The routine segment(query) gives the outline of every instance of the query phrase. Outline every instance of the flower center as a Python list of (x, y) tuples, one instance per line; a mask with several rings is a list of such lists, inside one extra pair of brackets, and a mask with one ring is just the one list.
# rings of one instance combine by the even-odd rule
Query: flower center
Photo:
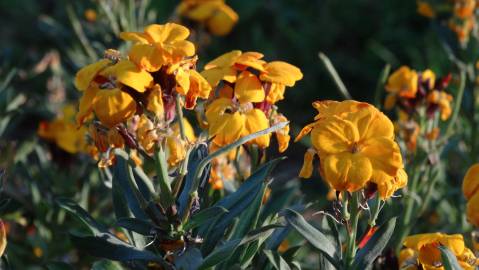
[(359, 144), (356, 142), (354, 142), (351, 147), (351, 153), (353, 153), (353, 154), (358, 152), (359, 150)]

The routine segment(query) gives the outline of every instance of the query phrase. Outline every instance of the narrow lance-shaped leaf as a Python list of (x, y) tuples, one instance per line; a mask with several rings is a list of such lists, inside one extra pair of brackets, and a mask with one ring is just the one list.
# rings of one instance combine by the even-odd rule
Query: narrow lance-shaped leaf
[(441, 257), (443, 265), (445, 270), (460, 270), (464, 269), (460, 266), (456, 257), (446, 246), (442, 246), (442, 245), (438, 247), (441, 253)]
[(56, 199), (56, 201), (59, 205), (61, 207), (81, 220), (90, 230), (94, 235), (98, 235), (102, 233), (108, 232), (108, 228), (105, 226), (99, 223), (92, 217), (82, 208), (76, 203), (73, 201), (69, 199), (65, 198), (60, 198)]
[(352, 268), (358, 270), (371, 269), (373, 263), (377, 257), (381, 254), (383, 250), (386, 246), (390, 239), (394, 231), (395, 226), (396, 222), (396, 217), (394, 217), (381, 226), (379, 228), (368, 241), (364, 247), (360, 249), (356, 255), (355, 259), (353, 263)]
[(283, 210), (283, 214), (288, 223), (297, 231), (311, 244), (321, 252), (322, 252), (327, 259), (335, 266), (339, 269), (339, 252), (336, 248), (334, 244), (322, 233), (314, 227), (307, 222), (300, 214), (295, 211), (290, 209)]

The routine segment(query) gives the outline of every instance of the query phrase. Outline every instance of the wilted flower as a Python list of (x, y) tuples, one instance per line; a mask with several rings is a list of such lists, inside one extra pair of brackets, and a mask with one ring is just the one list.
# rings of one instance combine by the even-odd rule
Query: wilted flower
[(348, 100), (343, 102), (327, 101), (318, 101), (312, 104), (318, 110), (318, 114), (315, 118), (315, 122), (306, 126), (297, 137), (296, 142), (310, 132), (313, 148), (307, 151), (305, 155), (305, 161), (299, 177), (310, 178), (312, 165), (312, 157), (318, 155), (320, 159), (320, 172), (326, 182), (336, 190), (354, 192), (370, 184), (374, 184), (382, 198), (390, 197), (396, 190), (406, 185), (407, 181), (407, 176), (403, 168), (401, 153), (397, 144), (394, 140), (394, 130), (392, 122), (382, 113), (370, 104)]
[(441, 253), (438, 247), (442, 245), (448, 248), (456, 257), (460, 265), (464, 269), (468, 269), (473, 270), (477, 264), (476, 258), (471, 250), (465, 247), (463, 236), (459, 234), (450, 235), (439, 233), (429, 233), (425, 234), (419, 234), (406, 237), (403, 243), (406, 248), (400, 254), (400, 267), (405, 267), (410, 266), (419, 265), (427, 269), (442, 269), (442, 262)]
[(82, 153), (88, 152), (88, 144), (86, 138), (86, 128), (84, 127), (77, 128), (75, 121), (75, 107), (72, 105), (66, 105), (63, 109), (62, 114), (52, 121), (48, 122), (44, 121), (40, 123), (37, 132), (39, 137), (55, 143), (58, 147), (67, 152), (72, 154), (84, 152)]
[(228, 34), (232, 29), (238, 20), (238, 16), (232, 8), (225, 4), (224, 0), (183, 0), (177, 8), (177, 13), (181, 16), (193, 21), (198, 22), (206, 26), (209, 32), (215, 35), (222, 36)]

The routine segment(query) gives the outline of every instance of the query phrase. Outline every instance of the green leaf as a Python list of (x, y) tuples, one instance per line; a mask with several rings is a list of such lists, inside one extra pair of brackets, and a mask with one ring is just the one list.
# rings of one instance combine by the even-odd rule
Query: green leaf
[[(252, 203), (240, 214), (238, 223), (235, 226), (231, 238), (241, 238), (246, 235), (249, 231), (257, 226), (259, 215), (266, 186), (267, 185), (263, 182), (260, 190), (257, 194)], [(241, 258), (246, 255), (245, 253), (248, 246), (238, 248), (234, 255), (230, 257), (229, 261), (226, 262), (227, 265), (231, 265), (240, 261), (245, 261)]]
[(190, 194), (196, 192), (200, 184), (201, 177), (208, 165), (214, 158), (226, 153), (248, 142), (249, 141), (261, 136), (274, 132), (283, 128), (290, 123), (286, 120), (285, 122), (281, 122), (274, 125), (268, 128), (248, 135), (240, 138), (234, 142), (225, 146), (210, 154), (201, 161), (196, 168), (194, 172), (192, 186), (190, 190)]
[(117, 262), (109, 260), (101, 260), (93, 263), (91, 270), (123, 270), (123, 267)]
[(226, 242), (218, 248), (217, 248), (206, 257), (201, 265), (199, 269), (206, 269), (210, 267), (214, 266), (228, 259), (236, 251), (237, 247), (251, 242), (263, 237), (267, 237), (271, 234), (273, 230), (282, 226), (280, 225), (275, 224), (271, 225), (268, 225), (253, 231), (248, 234), (248, 235), (241, 239), (234, 239)]
[(282, 213), (289, 224), (299, 233), (311, 244), (321, 252), (322, 252), (327, 259), (334, 265), (339, 269), (339, 252), (336, 248), (334, 244), (321, 232), (307, 222), (300, 214), (293, 210), (289, 209), (285, 209)]
[(270, 250), (263, 250), (269, 261), (273, 266), (276, 270), (291, 270), (291, 269), (288, 264), (281, 256), (278, 252)]
[(203, 261), (203, 257), (199, 249), (190, 247), (188, 248), (187, 248), (185, 252), (181, 253), (180, 255), (176, 255), (174, 260), (176, 269), (183, 270), (198, 269), (200, 265), (201, 265)]
[(142, 235), (150, 235), (153, 229), (154, 229), (154, 225), (148, 220), (144, 220), (133, 218), (120, 218), (116, 223), (116, 225), (124, 228), (128, 230), (136, 232)]
[(82, 208), (78, 204), (71, 200), (66, 198), (59, 198), (55, 200), (59, 206), (75, 216), (81, 220), (90, 230), (94, 235), (100, 235), (108, 232), (108, 228), (105, 226), (99, 223), (92, 217)]
[(155, 168), (157, 173), (157, 177), (159, 184), (159, 193), (161, 203), (164, 208), (168, 208), (175, 203), (175, 199), (172, 194), (171, 187), (171, 180), (168, 174), (168, 168), (166, 160), (166, 154), (161, 145), (158, 145), (154, 152)]
[[(179, 212), (179, 216), (184, 216), (184, 212), (187, 208), (189, 199), (193, 184), (193, 173), (196, 169), (199, 164), (208, 154), (208, 148), (206, 144), (198, 144), (190, 153), (188, 161), (187, 169), (189, 173), (185, 177), (185, 182), (178, 198)], [(209, 177), (209, 170), (206, 170), (201, 176), (200, 182), (206, 181)]]
[(213, 220), (211, 219), (216, 219), (220, 218), (223, 214), (227, 213), (229, 211), (225, 208), (220, 206), (214, 206), (209, 208), (201, 210), (201, 211), (193, 215), (187, 223), (185, 224), (184, 229), (186, 231), (197, 227), (200, 226), (206, 222)]
[[(114, 186), (116, 181), (120, 188), (129, 208), (135, 217), (142, 219), (148, 219), (142, 207), (143, 202), (145, 205), (144, 199), (141, 195), (137, 188), (131, 183), (130, 178), (134, 176), (128, 163), (128, 156), (125, 151), (120, 151), (120, 149), (115, 149), (116, 159), (116, 164), (114, 165), (113, 182)], [(124, 210), (122, 210), (122, 215), (125, 215)]]
[(154, 186), (152, 180), (148, 177), (140, 166), (132, 166), (133, 168), (134, 175), (135, 179), (140, 191), (143, 196), (147, 201), (151, 200), (152, 194), (155, 194), (155, 191)]
[(208, 254), (225, 233), (226, 229), (233, 223), (234, 219), (241, 215), (254, 201), (256, 197), (261, 191), (264, 185), (263, 184), (269, 175), (271, 171), (281, 159), (277, 159), (267, 163), (262, 166), (251, 176), (243, 183), (237, 191), (225, 197), (216, 203), (215, 206), (225, 207), (229, 212), (223, 215), (221, 219), (215, 220), (218, 222), (213, 222), (212, 227), (208, 226), (211, 224), (205, 224), (200, 230), (200, 235), (205, 232), (209, 231), (205, 237), (205, 242), (203, 243), (202, 250), (203, 254)]
[(377, 257), (381, 254), (383, 250), (386, 246), (390, 239), (394, 231), (395, 226), (396, 222), (396, 217), (394, 217), (381, 226), (379, 228), (373, 235), (362, 249), (359, 250), (352, 265), (352, 269), (362, 270), (367, 269), (371, 269), (373, 263)]
[(147, 250), (142, 250), (120, 240), (111, 234), (109, 233), (102, 233), (96, 236), (81, 236), (70, 234), (70, 238), (74, 245), (94, 256), (119, 261), (131, 261), (135, 260), (150, 261), (154, 261), (166, 266), (168, 265), (162, 258)]
[(74, 268), (70, 265), (66, 263), (62, 262), (50, 262), (45, 265), (48, 270), (73, 270)]
[(456, 257), (446, 246), (441, 245), (441, 246), (438, 247), (441, 253), (442, 262), (445, 270), (460, 270), (464, 269), (460, 266)]
[(281, 210), (285, 208), (289, 204), (297, 190), (297, 186), (291, 186), (291, 185), (284, 188), (276, 189), (278, 190), (273, 190), (269, 199), (263, 208), (259, 219), (260, 224), (269, 217), (276, 214)]
[(336, 250), (338, 250), (340, 260), (342, 257), (342, 248), (341, 242), (339, 236), (339, 232), (336, 223), (333, 219), (333, 218), (327, 215), (326, 215), (322, 217), (321, 231), (328, 237), (331, 242), (335, 244), (336, 248)]

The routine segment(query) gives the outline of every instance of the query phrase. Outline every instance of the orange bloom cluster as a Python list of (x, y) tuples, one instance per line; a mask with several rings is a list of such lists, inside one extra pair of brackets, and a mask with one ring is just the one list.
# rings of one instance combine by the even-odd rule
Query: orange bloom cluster
[(468, 42), (472, 31), (475, 29), (476, 23), (476, 9), (478, 5), (477, 0), (465, 0), (439, 1), (417, 0), (417, 10), (420, 15), (430, 18), (439, 17), (448, 17), (448, 26), (456, 35), (460, 43), (464, 46)]
[[(212, 101), (207, 104), (205, 114), (210, 136), (214, 136), (213, 144), (220, 147), (231, 143), (240, 138), (267, 128), (277, 123), (288, 120), (279, 112), (274, 104), (283, 98), (286, 86), (291, 87), (302, 78), (302, 73), (297, 67), (282, 61), (267, 62), (262, 60), (263, 54), (255, 52), (243, 52), (236, 50), (225, 54), (208, 63), (201, 74), (205, 77), (212, 87), (218, 89), (217, 94), (212, 97)], [(289, 126), (276, 133), (280, 152), (286, 151), (289, 141)], [(248, 142), (262, 148), (269, 147), (271, 133), (267, 134)]]
[[(198, 98), (206, 99), (210, 96), (211, 86), (196, 70), (195, 46), (192, 42), (188, 41), (189, 31), (186, 27), (172, 23), (162, 25), (155, 24), (145, 27), (144, 32), (124, 32), (119, 35), (124, 40), (134, 42), (126, 58), (117, 51), (109, 49), (105, 54), (105, 58), (81, 69), (76, 75), (75, 82), (76, 88), (83, 93), (77, 115), (77, 124), (83, 126), (89, 126), (90, 135), (100, 152), (107, 152), (111, 148), (128, 146), (133, 149), (141, 148), (147, 153), (152, 153), (156, 144), (164, 141), (169, 155), (170, 166), (185, 158), (187, 144), (194, 140), (194, 135), (186, 135), (186, 141), (178, 138), (180, 132), (178, 126), (179, 120), (176, 116), (177, 105), (182, 109), (194, 109)], [(176, 119), (175, 125), (170, 124)]]

